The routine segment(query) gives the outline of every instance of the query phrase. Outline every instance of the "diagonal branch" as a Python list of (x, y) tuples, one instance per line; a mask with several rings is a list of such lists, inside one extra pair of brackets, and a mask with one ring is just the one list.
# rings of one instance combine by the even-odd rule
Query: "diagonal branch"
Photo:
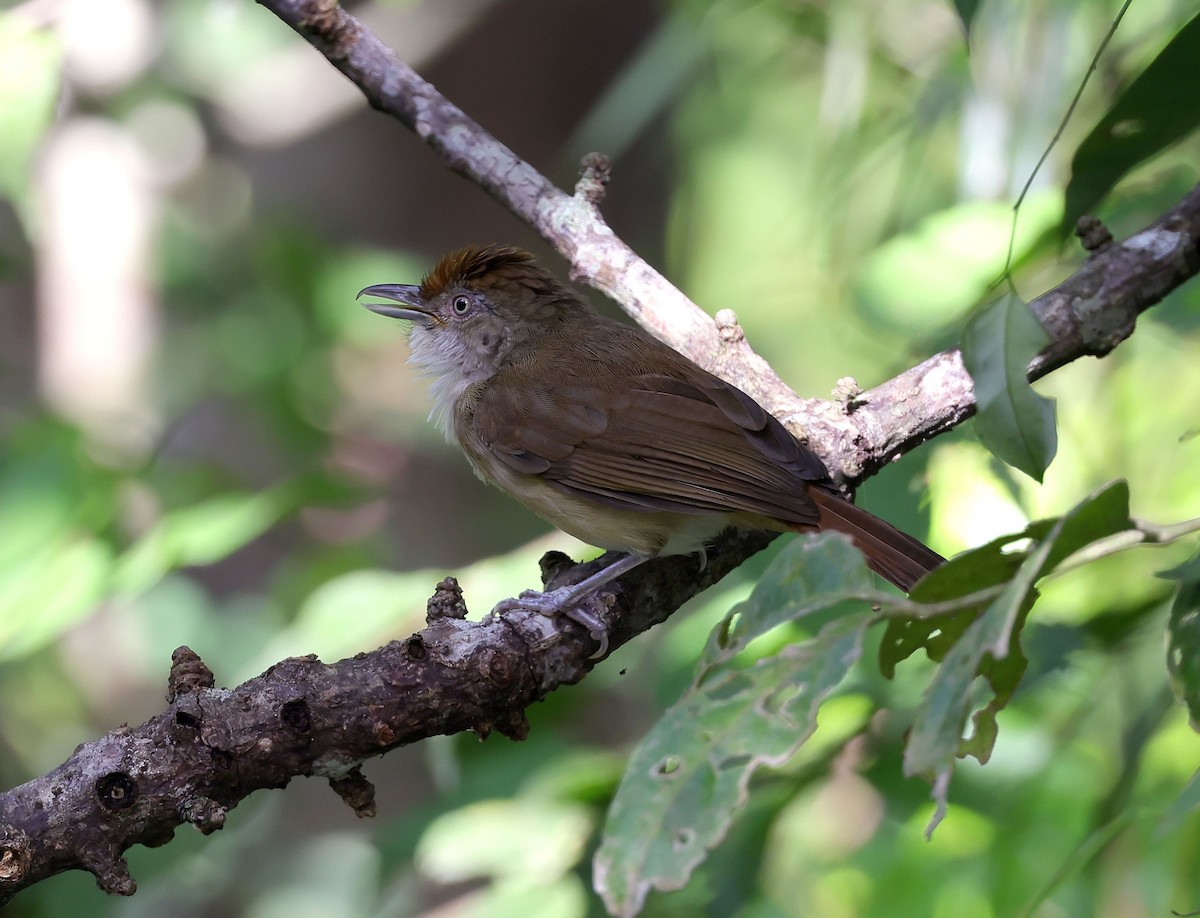
[[(303, 36), (360, 89), (373, 107), (392, 115), (414, 131), (457, 172), (480, 185), (553, 245), (572, 265), (572, 279), (584, 281), (614, 299), (645, 328), (699, 364), (747, 392), (798, 435), (807, 439), (836, 477), (853, 486), (919, 444), (969, 418), (974, 412), (973, 386), (956, 349), (943, 352), (864, 394), (851, 385), (839, 401), (799, 398), (748, 345), (732, 311), (722, 309), (715, 321), (618, 239), (597, 210), (608, 172), (601, 159), (591, 161), (573, 196), (564, 193), (435, 90), (335, 0), (257, 0)], [(1075, 275), (1031, 304), (1053, 342), (1031, 366), (1031, 379), (1085, 355), (1102, 356), (1132, 332), (1136, 317), (1200, 269), (1200, 186), (1153, 225), (1121, 243), (1092, 244), (1093, 255)]]
[(601, 157), (592, 163), (573, 196), (565, 193), (459, 109), (400, 59), (358, 19), (341, 8), (336, 0), (257, 0), (305, 38), (362, 91), (369, 103), (409, 127), (444, 159), (449, 168), (481, 186), (547, 240), (572, 264), (571, 279), (585, 282), (611, 297), (652, 333), (705, 367), (739, 386), (770, 410), (779, 409), (778, 399), (794, 395), (763, 359), (742, 343), (733, 352), (737, 359), (726, 359), (726, 337), (709, 316), (617, 237), (597, 210), (607, 173)]
[[(179, 825), (189, 823), (206, 835), (222, 827), (228, 811), (256, 790), (285, 787), (294, 776), (323, 776), (359, 817), (374, 815), (374, 790), (359, 768), (364, 760), (431, 736), (471, 731), (483, 738), (494, 730), (515, 740), (527, 735), (525, 709), (561, 685), (579, 682), (593, 666), (584, 628), (524, 610), (469, 622), (457, 583), (448, 578), (428, 602), (427, 627), (402, 641), (328, 665), (311, 656), (287, 659), (233, 689), (214, 688), (213, 673), (185, 646), (173, 654), (167, 709), (135, 728), (123, 727), (80, 747), (56, 770), (0, 795), (0, 907), (27, 886), (69, 869), (89, 870), (105, 892), (130, 895), (137, 890), (122, 854), (136, 843), (152, 847), (168, 843)], [(770, 533), (730, 533), (721, 538), (719, 552), (698, 575), (695, 557), (675, 557), (624, 577), (619, 599), (610, 594), (597, 600), (616, 620), (610, 636), (614, 647), (661, 621), (692, 596), (707, 588), (772, 539)], [(551, 585), (595, 571), (601, 562), (575, 566), (564, 556), (551, 554), (542, 562)]]
[[(1078, 232), (1092, 254), (1074, 274), (1029, 304), (1046, 331), (1051, 343), (1029, 364), (1029, 379), (1038, 379), (1070, 362), (1086, 356), (1103, 357), (1132, 334), (1138, 317), (1200, 271), (1200, 184), (1159, 219), (1121, 242), (1114, 242), (1095, 218), (1081, 218)], [(956, 348), (934, 356), (853, 400), (843, 411), (830, 412), (830, 403), (812, 399), (806, 403), (811, 417), (804, 422), (810, 436), (843, 461), (838, 466), (849, 481), (857, 482), (929, 439), (960, 424), (975, 413), (973, 385)]]
[[(406, 640), (329, 665), (310, 657), (288, 659), (235, 689), (217, 689), (208, 669), (185, 647), (174, 655), (168, 709), (136, 728), (123, 727), (79, 749), (57, 770), (0, 795), (0, 906), (30, 884), (68, 869), (89, 869), (107, 892), (130, 894), (136, 889), (122, 855), (133, 844), (163, 845), (184, 822), (206, 833), (222, 827), (227, 811), (257, 789), (284, 786), (295, 775), (323, 775), (359, 816), (373, 813), (373, 790), (358, 768), (364, 760), (429, 736), (469, 730), (521, 738), (527, 728), (523, 710), (559, 686), (581, 680), (593, 664), (581, 628), (522, 611), (468, 623), (457, 585), (448, 579), (429, 602), (428, 626)], [(800, 400), (749, 347), (730, 312), (713, 321), (617, 239), (597, 212), (607, 169), (593, 158), (573, 197), (559, 190), (442, 97), (333, 0), (259, 0), (311, 42), (378, 107), (405, 122), (458, 171), (481, 185), (547, 238), (573, 264), (573, 275), (610, 295), (652, 332), (748, 392), (812, 443), (842, 479), (855, 484), (922, 442), (963, 422), (975, 409), (971, 382), (956, 351), (943, 352), (865, 394), (849, 385), (839, 401)], [(1032, 303), (1052, 342), (1029, 368), (1033, 379), (1084, 355), (1104, 355), (1132, 332), (1136, 317), (1200, 269), (1200, 193), (1199, 187), (1153, 225), (1121, 243), (1104, 242), (1074, 276)], [(612, 592), (594, 600), (610, 625), (613, 648), (648, 629), (771, 541), (769, 533), (730, 533), (720, 539), (699, 574), (693, 557), (670, 558), (644, 565), (611, 585)], [(542, 559), (547, 587), (579, 581), (605, 560), (575, 566), (561, 554)]]

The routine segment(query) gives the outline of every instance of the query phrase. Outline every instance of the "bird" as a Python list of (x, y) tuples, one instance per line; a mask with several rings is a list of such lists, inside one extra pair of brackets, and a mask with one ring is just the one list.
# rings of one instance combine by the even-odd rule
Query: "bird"
[(614, 562), (579, 583), (547, 592), (528, 591), (497, 606), (566, 615), (587, 627), (603, 656), (609, 643), (604, 622), (579, 604), (609, 582), (654, 557), (701, 552), (724, 528), (734, 527), (803, 532), (834, 530), (846, 534), (864, 555), (870, 568), (905, 592), (945, 560), (918, 540), (852, 503), (838, 490), (822, 460), (751, 397), (637, 327), (601, 315), (520, 248), (496, 244), (468, 246), (443, 255), (418, 285), (380, 284), (366, 287), (357, 295), (385, 301), (361, 303), (376, 314), (409, 322), (410, 362), (431, 379), (432, 413), (449, 441), (461, 448), (477, 476), (511, 495), (553, 526), (599, 548), (622, 553)]

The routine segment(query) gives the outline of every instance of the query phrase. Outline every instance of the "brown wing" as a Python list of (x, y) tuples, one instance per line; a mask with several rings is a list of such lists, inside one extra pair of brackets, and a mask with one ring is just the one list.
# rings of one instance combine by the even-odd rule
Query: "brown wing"
[(588, 380), (578, 368), (566, 378), (516, 385), (488, 385), (475, 403), (472, 422), (493, 456), (515, 472), (538, 476), (565, 491), (625, 510), (694, 513), (750, 512), (798, 526), (816, 525), (820, 514), (807, 492), (807, 482), (825, 480), (829, 474), (819, 459), (746, 394), (691, 365), (680, 376), (641, 371), (625, 378), (633, 383), (616, 393)]

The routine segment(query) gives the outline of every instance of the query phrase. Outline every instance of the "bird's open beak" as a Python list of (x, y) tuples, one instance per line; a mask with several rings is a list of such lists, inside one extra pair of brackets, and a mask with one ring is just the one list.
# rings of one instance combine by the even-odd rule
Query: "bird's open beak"
[(393, 318), (412, 321), (426, 326), (434, 322), (434, 314), (424, 303), (420, 295), (420, 288), (414, 285), (382, 284), (365, 287), (358, 293), (357, 298), (372, 296), (387, 300), (401, 305), (391, 305), (387, 303), (361, 303), (365, 308), (378, 314)]

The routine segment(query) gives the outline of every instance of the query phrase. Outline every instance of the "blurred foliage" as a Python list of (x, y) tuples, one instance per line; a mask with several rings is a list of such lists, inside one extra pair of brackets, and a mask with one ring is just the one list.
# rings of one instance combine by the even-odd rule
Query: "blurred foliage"
[[(682, 890), (648, 895), (647, 916), (1150, 915), (1197, 908), (1197, 779), (1194, 546), (1159, 528), (1160, 547), (1120, 551), (1045, 578), (1048, 553), (1128, 531), (1112, 521), (1166, 523), (1200, 515), (1195, 399), (1200, 387), (1200, 293), (1192, 283), (1140, 318), (1137, 333), (1104, 361), (1078, 361), (1035, 386), (1058, 405), (1058, 450), (1040, 485), (994, 458), (966, 427), (906, 457), (863, 488), (863, 503), (948, 555), (977, 548), (923, 587), (932, 603), (1013, 580), (1012, 592), (915, 627), (895, 597), (876, 596), (888, 625), (859, 630), (865, 605), (828, 624), (863, 582), (852, 557), (811, 569), (797, 559), (844, 551), (841, 542), (781, 542), (575, 686), (534, 709), (526, 743), (446, 737), (367, 765), (380, 790), (380, 818), (357, 825), (317, 781), (243, 804), (222, 833), (129, 853), (140, 892), (129, 901), (103, 901), (85, 874), (60, 876), (19, 897), (11, 915), (417, 915), (442, 907), (463, 915), (597, 915), (591, 863), (617, 785), (652, 777), (625, 764), (662, 761), (661, 736), (703, 750), (671, 772), (690, 780), (673, 805), (723, 841), (702, 861), (684, 850), (691, 876)], [(364, 242), (339, 200), (393, 167), (393, 151), (348, 118), (257, 141), (239, 103), (302, 84), (301, 102), (256, 115), (305, 115), (340, 76), (319, 59), (311, 79), (290, 67), (316, 53), (249, 0), (12, 3), (0, 12), (0, 387), (0, 773), (7, 787), (56, 767), (77, 743), (160, 710), (170, 650), (188, 643), (230, 684), (293, 652), (337, 658), (411, 632), (440, 576), (458, 574), (475, 609), (531, 584), (541, 550), (582, 548), (558, 536), (518, 547), (542, 529), (473, 479), (431, 426), (399, 332), (352, 304), (367, 283), (414, 281), (429, 263), (432, 213), (403, 212), (369, 188), (367, 202), (397, 224), (386, 243)], [(565, 151), (579, 144), (620, 153), (609, 205), (621, 206), (622, 177), (649, 163), (668, 190), (664, 269), (707, 309), (735, 308), (752, 342), (800, 392), (822, 394), (848, 374), (867, 387), (956, 340), (1006, 262), (1011, 204), (1052, 134), (1120, 4), (1059, 0), (673, 1), (605, 93), (544, 144)], [(1195, 31), (1193, 3), (1138, 0), (1017, 217), (1014, 286), (1028, 300), (1067, 275), (1083, 256), (1060, 246), (1057, 230), (1079, 199), (1122, 236), (1157, 217), (1196, 182), (1195, 106), (1169, 104), (1157, 61)], [(100, 122), (128, 153), (151, 205), (143, 219), (151, 256), (124, 300), (152, 290), (149, 363), (127, 410), (101, 414), (70, 398), (93, 388), (82, 364), (72, 393), (53, 395), (43, 378), (53, 343), (89, 316), (63, 323), (45, 274), (61, 237), (49, 184), (71, 129)], [(990, 759), (958, 759), (939, 829), (924, 840), (938, 804), (911, 770), (945, 771), (970, 715), (982, 713)], [(452, 39), (429, 63), (503, 85), (515, 74), (506, 47), (461, 56)], [(653, 797), (614, 812), (601, 864), (639, 855), (620, 841), (672, 842), (619, 818), (660, 819)], [(514, 90), (512, 108), (486, 112), (493, 130), (552, 114)], [(117, 247), (130, 230), (116, 213), (77, 256)], [(1019, 638), (1020, 673), (1002, 670), (988, 653), (1004, 637)], [(1150, 143), (1127, 157), (1093, 138), (1125, 141), (1133, 117)], [(575, 85), (530, 55), (519, 59), (537, 85)], [(83, 308), (101, 300), (86, 277), (66, 297)], [(462, 242), (480, 241), (470, 215), (450, 214)], [(346, 132), (356, 138), (333, 163), (315, 157)], [(725, 713), (733, 726), (708, 738), (693, 728)], [(813, 650), (850, 642), (853, 652), (833, 660)]]
[(1071, 177), (1066, 189), (1062, 231), (1064, 236), (1074, 229), (1075, 221), (1101, 201), (1127, 172), (1194, 131), (1200, 124), (1200, 86), (1192, 77), (1194, 64), (1200, 54), (1200, 14), (1179, 30), (1153, 62), (1127, 86), (1101, 120), (1076, 150), (1071, 165)]
[(1200, 723), (1200, 663), (1200, 563), (1200, 557), (1194, 556), (1188, 563), (1162, 575), (1180, 581), (1178, 591), (1172, 604), (1168, 629), (1168, 660), (1177, 693), (1186, 705), (1193, 725)]
[(0, 59), (0, 193), (17, 205), (24, 206), (29, 186), (27, 177), (38, 140), (51, 122), (59, 89), (58, 73), (61, 67), (61, 53), (54, 32), (37, 29), (12, 16), (0, 16), (0, 48), (5, 49)]

